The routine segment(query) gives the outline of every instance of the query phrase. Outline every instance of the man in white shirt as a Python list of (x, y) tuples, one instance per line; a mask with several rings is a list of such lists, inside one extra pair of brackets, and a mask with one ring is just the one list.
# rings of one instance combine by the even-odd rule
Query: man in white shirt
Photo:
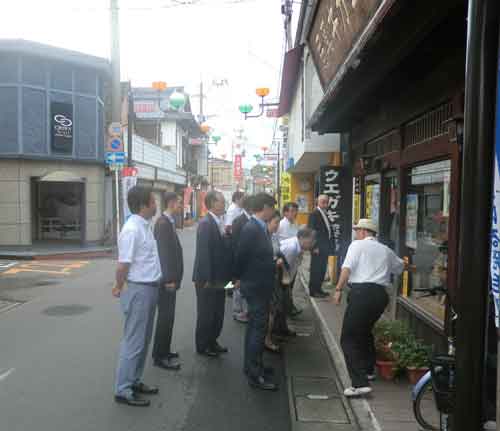
[(340, 304), (342, 291), (349, 281), (351, 287), (342, 327), (341, 344), (352, 383), (352, 387), (345, 389), (344, 394), (348, 397), (364, 395), (372, 391), (368, 381), (374, 378), (375, 354), (374, 340), (372, 333), (373, 327), (384, 311), (389, 301), (386, 287), (391, 286), (391, 274), (400, 275), (404, 268), (404, 262), (390, 249), (376, 240), (377, 226), (369, 219), (360, 219), (357, 225), (353, 226), (356, 238), (349, 247), (335, 291), (333, 299), (336, 304)]
[(277, 234), (280, 241), (282, 241), (296, 236), (299, 229), (295, 222), (298, 212), (298, 205), (294, 202), (289, 202), (284, 205), (283, 210), (283, 218), (280, 222)]
[(314, 245), (314, 231), (307, 227), (303, 227), (298, 231), (296, 236), (280, 241), (280, 250), (285, 258), (288, 265), (287, 271), (290, 280), (294, 279), (296, 275), (298, 267), (300, 255), (305, 251), (310, 251)]
[(224, 218), (224, 222), (226, 230), (230, 231), (233, 222), (238, 216), (242, 214), (243, 210), (242, 205), (242, 201), (244, 197), (244, 193), (240, 191), (235, 191), (232, 196), (232, 202), (228, 209)]
[(124, 315), (124, 334), (121, 342), (116, 376), (115, 391), (115, 402), (133, 406), (150, 406), (149, 400), (140, 398), (138, 394), (158, 394), (158, 388), (146, 385), (141, 380), (144, 369), (147, 352), (152, 335), (154, 314), (157, 305), (159, 282), (162, 275), (156, 242), (151, 229), (151, 220), (156, 212), (156, 205), (154, 197), (150, 189), (138, 186), (134, 186), (128, 193), (127, 200), (132, 214), (122, 228), (118, 241), (118, 267), (116, 273), (116, 283), (112, 291), (113, 296), (120, 298), (121, 307)]
[[(291, 238), (295, 238), (299, 229), (298, 225), (295, 222), (298, 212), (298, 204), (294, 202), (287, 202), (283, 208), (283, 218), (280, 222), (277, 234), (280, 242)], [(292, 280), (289, 287), (285, 291), (283, 297), (284, 303), (283, 305), (287, 315), (293, 317), (303, 312), (294, 305), (292, 290), (294, 284)]]

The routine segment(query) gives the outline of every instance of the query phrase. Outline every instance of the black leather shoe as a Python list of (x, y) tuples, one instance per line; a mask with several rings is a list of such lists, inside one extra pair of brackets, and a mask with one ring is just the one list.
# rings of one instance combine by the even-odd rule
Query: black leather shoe
[(118, 403), (136, 407), (146, 407), (150, 406), (150, 401), (145, 399), (143, 399), (134, 394), (129, 397), (115, 395), (114, 400)]
[(314, 298), (321, 299), (323, 299), (329, 296), (329, 294), (325, 292), (319, 292), (309, 295)]
[(155, 359), (154, 362), (154, 366), (164, 369), (168, 370), (172, 370), (175, 371), (180, 370), (181, 366), (179, 362), (174, 358), (168, 358), (164, 359)]
[(218, 357), (219, 355), (220, 354), (216, 351), (212, 349), (207, 349), (203, 351), (198, 351), (197, 353), (204, 356), (211, 357)]
[(260, 377), (254, 378), (250, 377), (248, 380), (249, 385), (254, 388), (263, 390), (272, 391), (276, 391), (278, 390), (278, 386), (274, 383), (267, 380), (262, 376), (258, 376)]
[(158, 387), (152, 386), (147, 385), (141, 382), (132, 386), (132, 389), (135, 394), (154, 395), (155, 395), (159, 393), (159, 391)]
[(171, 353), (167, 354), (167, 358), (170, 359), (178, 359), (179, 357), (179, 353), (177, 352), (169, 352)]
[(222, 346), (216, 342), (213, 348), (214, 351), (220, 354), (227, 353), (228, 353), (228, 348)]

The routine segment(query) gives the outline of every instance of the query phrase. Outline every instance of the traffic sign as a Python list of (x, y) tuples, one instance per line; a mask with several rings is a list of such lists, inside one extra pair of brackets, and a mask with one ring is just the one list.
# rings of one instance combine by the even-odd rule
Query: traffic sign
[(109, 152), (124, 152), (124, 145), (122, 139), (118, 137), (113, 137), (108, 140), (107, 143), (106, 151)]
[(106, 155), (106, 164), (111, 166), (116, 165), (121, 165), (125, 164), (125, 153), (123, 152), (107, 152)]
[(110, 137), (121, 137), (122, 133), (122, 126), (120, 122), (111, 122), (108, 128), (108, 133)]

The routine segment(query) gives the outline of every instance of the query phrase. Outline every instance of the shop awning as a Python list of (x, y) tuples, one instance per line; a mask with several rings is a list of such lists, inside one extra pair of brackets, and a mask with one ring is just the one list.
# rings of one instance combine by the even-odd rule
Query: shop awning
[(285, 56), (283, 68), (280, 96), (278, 112), (278, 116), (280, 117), (289, 113), (291, 108), (294, 94), (297, 84), (299, 75), (302, 56), (304, 45), (300, 45), (286, 53)]
[(43, 182), (80, 182), (78, 183), (84, 182), (84, 179), (70, 172), (64, 171), (54, 171), (39, 178), (38, 181)]

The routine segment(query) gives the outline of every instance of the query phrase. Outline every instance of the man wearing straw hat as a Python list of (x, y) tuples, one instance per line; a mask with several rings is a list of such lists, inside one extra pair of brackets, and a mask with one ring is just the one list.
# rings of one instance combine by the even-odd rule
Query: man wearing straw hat
[(391, 274), (401, 274), (404, 268), (404, 262), (390, 249), (376, 240), (377, 226), (369, 219), (360, 219), (359, 223), (353, 226), (356, 238), (349, 246), (346, 257), (342, 266), (342, 271), (333, 296), (333, 301), (339, 306), (343, 290), (349, 281), (351, 289), (348, 295), (346, 311), (344, 315), (341, 338), (341, 345), (353, 386), (344, 390), (344, 394), (348, 397), (353, 397), (367, 394), (372, 391), (368, 381), (374, 379), (375, 351), (374, 341), (372, 333), (373, 327), (384, 311), (389, 301), (388, 295), (385, 288), (391, 285)]

